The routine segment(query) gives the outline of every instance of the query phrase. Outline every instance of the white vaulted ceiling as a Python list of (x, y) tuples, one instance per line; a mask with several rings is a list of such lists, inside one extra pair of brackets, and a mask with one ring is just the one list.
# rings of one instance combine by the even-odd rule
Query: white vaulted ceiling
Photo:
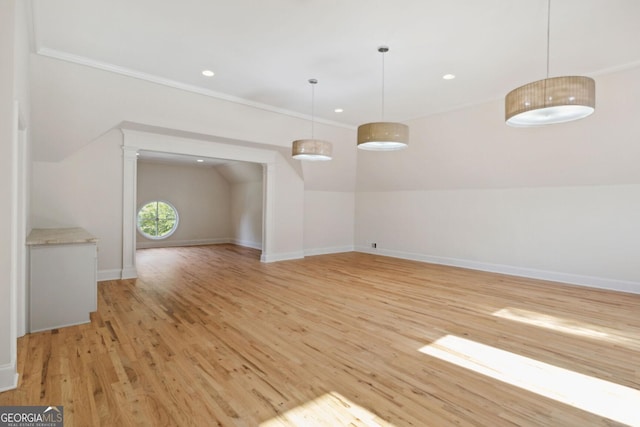
[[(97, 67), (201, 93), (291, 114), (307, 116), (310, 112), (309, 78), (317, 78), (315, 117), (352, 126), (380, 119), (381, 55), (376, 51), (379, 45), (391, 46), (386, 58), (386, 119), (400, 121), (497, 99), (519, 85), (546, 77), (546, 0), (396, 0), (233, 0), (32, 0), (34, 49), (39, 54)], [(592, 76), (617, 69), (640, 65), (640, 0), (553, 0), (551, 18), (550, 75), (577, 74)], [(217, 73), (209, 79), (200, 73), (207, 68)], [(443, 74), (456, 74), (455, 80), (442, 80)], [(344, 113), (334, 113), (335, 107), (344, 109)]]

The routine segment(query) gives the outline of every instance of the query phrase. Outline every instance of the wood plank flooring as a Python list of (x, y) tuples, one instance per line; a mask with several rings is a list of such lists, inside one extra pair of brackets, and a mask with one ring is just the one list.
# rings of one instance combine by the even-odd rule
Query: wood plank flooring
[(624, 294), (356, 253), (335, 254), (269, 264), (259, 263), (259, 251), (230, 245), (148, 249), (137, 252), (139, 279), (99, 283), (99, 304), (90, 324), (27, 335), (19, 340), (20, 388), (0, 394), (0, 405), (64, 405), (66, 426), (481, 426), (597, 426), (640, 425), (640, 295)]

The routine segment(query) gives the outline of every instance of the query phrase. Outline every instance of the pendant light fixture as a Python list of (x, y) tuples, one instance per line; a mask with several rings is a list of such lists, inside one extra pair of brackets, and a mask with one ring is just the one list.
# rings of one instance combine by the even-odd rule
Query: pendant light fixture
[(314, 139), (314, 87), (317, 83), (317, 79), (310, 79), (307, 81), (311, 84), (312, 94), (312, 104), (311, 108), (312, 112), (311, 131), (311, 139), (303, 139), (293, 141), (292, 148), (292, 157), (299, 160), (318, 161), (324, 161), (331, 160), (332, 156), (332, 144), (326, 141)]
[(566, 122), (581, 119), (592, 114), (595, 108), (595, 81), (589, 77), (579, 76), (568, 76), (549, 78), (549, 56), (550, 32), (551, 0), (548, 0), (547, 15), (547, 36), (546, 79), (533, 82), (520, 87), (509, 92), (505, 99), (505, 119), (507, 125), (515, 127), (531, 127)]
[(382, 90), (381, 121), (364, 124), (358, 127), (357, 136), (357, 145), (359, 149), (375, 151), (390, 151), (403, 149), (407, 147), (409, 136), (409, 126), (399, 123), (384, 121), (384, 97), (385, 93), (384, 80), (384, 54), (390, 50), (387, 46), (382, 46), (377, 49), (382, 55)]

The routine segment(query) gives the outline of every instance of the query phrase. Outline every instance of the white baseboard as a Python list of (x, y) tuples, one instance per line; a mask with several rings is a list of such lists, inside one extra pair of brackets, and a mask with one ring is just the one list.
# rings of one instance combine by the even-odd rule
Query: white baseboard
[(0, 392), (1, 392), (17, 388), (19, 376), (17, 372), (16, 365), (14, 361), (13, 363), (2, 365), (0, 365)]
[(300, 251), (295, 252), (284, 253), (272, 254), (266, 254), (263, 252), (261, 256), (261, 262), (267, 263), (281, 261), (289, 260), (300, 259), (304, 258), (304, 252)]
[(261, 262), (273, 262), (289, 260), (300, 259), (306, 256), (310, 256), (330, 254), (338, 253), (353, 252), (355, 248), (352, 246), (343, 246), (339, 247), (319, 248), (310, 249), (306, 249), (301, 252), (296, 252), (276, 254), (269, 255), (265, 256), (264, 253), (261, 258)]
[(122, 278), (122, 270), (120, 269), (111, 269), (109, 270), (99, 270), (97, 276), (97, 280), (99, 281), (118, 280)]
[[(90, 313), (87, 313), (87, 317), (86, 320), (81, 320), (83, 321), (69, 323), (61, 324), (55, 326), (56, 329), (61, 328), (80, 325), (90, 323), (91, 321), (90, 317)], [(33, 329), (29, 332), (31, 333), (35, 333), (45, 331), (49, 331), (53, 328), (49, 327), (44, 328), (37, 329)]]
[(137, 278), (137, 269), (134, 267), (130, 267), (132, 268), (102, 270), (98, 271), (97, 278), (97, 282), (113, 280), (130, 279)]
[(133, 279), (138, 277), (137, 274), (137, 269), (134, 267), (130, 267), (122, 269), (120, 279)]
[(602, 289), (631, 293), (640, 294), (640, 283), (600, 277), (589, 276), (519, 267), (461, 259), (444, 257), (390, 250), (380, 249), (375, 249), (363, 246), (358, 246), (354, 249), (358, 252), (374, 254), (431, 263), (471, 269), (537, 279), (564, 283)]
[(228, 238), (215, 238), (213, 239), (203, 239), (181, 240), (174, 240), (168, 241), (164, 240), (156, 241), (137, 241), (136, 245), (136, 249), (158, 248), (163, 247), (178, 247), (193, 246), (208, 245), (217, 244), (232, 243), (234, 239)]
[(309, 249), (304, 249), (304, 256), (310, 256), (321, 255), (332, 254), (348, 252), (354, 252), (354, 246), (342, 246), (340, 247), (317, 248)]
[(262, 250), (262, 243), (247, 241), (235, 239), (230, 239), (229, 243), (232, 243), (239, 246), (247, 247), (259, 250)]

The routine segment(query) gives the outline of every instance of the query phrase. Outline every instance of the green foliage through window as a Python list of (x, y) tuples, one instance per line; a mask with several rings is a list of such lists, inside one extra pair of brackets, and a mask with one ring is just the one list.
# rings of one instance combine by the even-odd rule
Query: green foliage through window
[(178, 216), (177, 212), (173, 206), (166, 202), (160, 201), (153, 201), (143, 206), (138, 212), (138, 229), (145, 237), (153, 239), (160, 239), (165, 238), (172, 234), (176, 228), (178, 223)]

